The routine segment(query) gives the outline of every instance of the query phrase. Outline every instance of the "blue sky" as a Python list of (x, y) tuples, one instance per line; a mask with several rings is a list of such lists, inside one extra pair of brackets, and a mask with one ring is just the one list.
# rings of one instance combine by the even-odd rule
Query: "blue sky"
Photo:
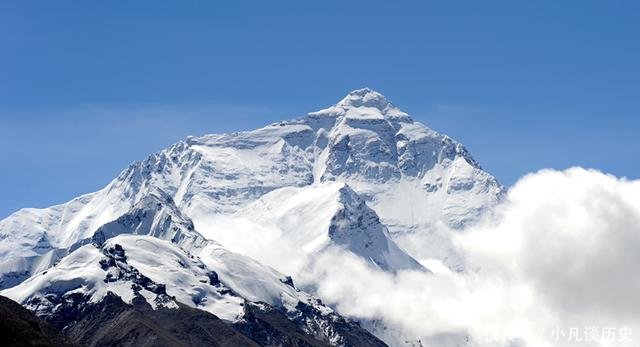
[(561, 169), (575, 165), (595, 168), (621, 176), (639, 178), (638, 145), (640, 98), (640, 1), (488, 1), (277, 1), (273, 2), (139, 1), (0, 1), (0, 193), (0, 218), (22, 207), (44, 207), (102, 187), (127, 165), (186, 136), (254, 128), (281, 119), (288, 119), (334, 103), (350, 90), (366, 86), (378, 90), (418, 120), (463, 142), (486, 169), (509, 186), (525, 173), (548, 167)]

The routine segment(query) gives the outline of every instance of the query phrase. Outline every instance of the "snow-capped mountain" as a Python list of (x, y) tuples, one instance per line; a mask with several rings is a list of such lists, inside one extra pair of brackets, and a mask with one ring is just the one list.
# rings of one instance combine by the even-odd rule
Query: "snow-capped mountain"
[(177, 308), (177, 301), (207, 310), (226, 320), (235, 320), (241, 315), (243, 302), (242, 298), (232, 295), (227, 287), (219, 283), (217, 274), (208, 268), (204, 264), (173, 245), (153, 237), (130, 235), (120, 235), (105, 242), (100, 246), (90, 244), (81, 247), (64, 258), (52, 268), (33, 277), (3, 293), (38, 314), (53, 314), (62, 307), (58, 304), (71, 294), (81, 294), (88, 303), (97, 303), (110, 292), (115, 294), (129, 304), (137, 296), (143, 296), (152, 307), (170, 307)]
[[(0, 287), (10, 297), (47, 316), (66, 295), (83, 294), (84, 302), (94, 304), (113, 294), (128, 305), (140, 296), (154, 308), (185, 305), (206, 311), (234, 324), (249, 316), (255, 318), (274, 310), (297, 328), (335, 346), (349, 344), (354, 333), (368, 341), (367, 334), (310, 295), (296, 288), (284, 273), (295, 275), (315, 254), (334, 248), (353, 254), (379, 270), (394, 272), (407, 269), (426, 271), (430, 261), (439, 261), (457, 271), (464, 270), (464, 260), (451, 243), (455, 231), (476, 221), (501, 199), (505, 189), (489, 174), (484, 171), (461, 144), (416, 122), (377, 92), (366, 88), (353, 91), (329, 108), (248, 132), (190, 137), (129, 166), (105, 188), (50, 208), (21, 210), (0, 221)], [(265, 252), (259, 241), (268, 236), (279, 240), (283, 253)], [(242, 327), (251, 331), (256, 326)]]
[[(159, 188), (168, 194), (202, 232), (207, 232), (207, 219), (213, 215), (231, 214), (248, 205), (266, 193), (282, 187), (299, 187), (327, 181), (344, 181), (373, 208), (398, 244), (417, 259), (437, 258), (454, 267), (461, 266), (448, 243), (447, 234), (435, 227), (440, 224), (456, 228), (474, 221), (500, 198), (503, 188), (492, 176), (483, 171), (462, 145), (415, 122), (377, 92), (366, 88), (352, 92), (334, 106), (291, 121), (276, 123), (254, 131), (229, 134), (191, 137), (130, 166), (104, 189), (47, 209), (23, 209), (0, 221), (0, 259), (6, 260), (45, 254), (53, 249), (63, 249), (91, 236), (102, 225), (116, 219), (125, 213), (151, 190)], [(41, 264), (19, 264), (37, 270), (43, 269)], [(20, 266), (13, 264), (9, 267), (21, 271)]]

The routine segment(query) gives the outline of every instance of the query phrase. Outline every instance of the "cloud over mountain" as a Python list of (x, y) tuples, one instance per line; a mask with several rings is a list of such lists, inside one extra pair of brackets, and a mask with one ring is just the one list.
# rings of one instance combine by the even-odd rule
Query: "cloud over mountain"
[[(574, 168), (564, 171), (544, 170), (523, 177), (509, 192), (504, 202), (497, 207), (497, 215), (478, 226), (465, 230), (457, 239), (459, 248), (468, 256), (473, 269), (463, 274), (444, 270), (433, 275), (407, 270), (394, 275), (375, 270), (347, 253), (326, 254), (311, 267), (308, 276), (318, 283), (317, 293), (344, 314), (372, 320), (381, 320), (391, 327), (437, 346), (457, 333), (468, 333), (479, 346), (494, 346), (489, 340), (521, 337), (531, 346), (572, 346), (568, 339), (571, 328), (577, 329), (584, 346), (632, 346), (632, 342), (621, 341), (620, 331), (640, 324), (640, 301), (637, 297), (640, 287), (640, 278), (636, 276), (640, 255), (640, 182), (621, 179), (592, 170)], [(585, 327), (594, 327), (601, 329), (616, 328), (614, 343), (585, 341)], [(558, 330), (567, 334), (557, 340), (553, 333)]]

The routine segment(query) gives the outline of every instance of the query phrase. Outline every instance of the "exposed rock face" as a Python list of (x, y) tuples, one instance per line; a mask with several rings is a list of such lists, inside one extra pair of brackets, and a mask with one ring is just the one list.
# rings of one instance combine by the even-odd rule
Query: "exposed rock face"
[(154, 309), (140, 296), (136, 297), (131, 304), (124, 303), (120, 297), (110, 293), (99, 302), (94, 304), (80, 301), (63, 303), (63, 308), (54, 315), (45, 316), (51, 323), (64, 331), (68, 337), (83, 346), (219, 346), (259, 346), (256, 342), (244, 336), (214, 315), (204, 311), (191, 308), (181, 304), (176, 308), (164, 308)]
[(3, 345), (19, 347), (37, 346), (48, 347), (70, 347), (77, 346), (71, 340), (63, 336), (58, 330), (17, 303), (5, 297), (0, 296), (0, 337), (2, 335)]

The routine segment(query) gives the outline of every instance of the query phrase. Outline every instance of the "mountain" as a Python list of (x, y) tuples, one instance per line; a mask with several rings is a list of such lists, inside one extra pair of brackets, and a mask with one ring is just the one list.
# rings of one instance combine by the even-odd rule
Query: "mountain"
[(399, 246), (418, 260), (435, 258), (456, 269), (463, 268), (463, 261), (451, 245), (448, 232), (439, 226), (460, 228), (473, 222), (500, 199), (505, 190), (493, 177), (484, 171), (461, 144), (414, 121), (380, 94), (367, 88), (351, 92), (337, 104), (294, 120), (276, 123), (254, 131), (189, 138), (133, 164), (102, 190), (79, 197), (67, 203), (44, 209), (23, 209), (0, 221), (0, 259), (10, 262), (2, 265), (4, 287), (16, 284), (26, 276), (49, 266), (50, 262), (37, 262), (30, 257), (40, 255), (55, 258), (54, 249), (64, 249), (83, 239), (89, 238), (100, 226), (121, 216), (152, 190), (158, 188), (167, 193), (204, 234), (208, 233), (208, 221), (211, 216), (231, 214), (253, 202), (266, 193), (282, 187), (300, 187), (319, 182), (333, 181), (346, 182), (380, 217)]
[[(331, 107), (251, 131), (190, 137), (129, 166), (103, 189), (46, 209), (23, 209), (0, 221), (0, 290), (43, 317), (56, 317), (59, 300), (81, 296), (79, 305), (87, 310), (114, 296), (123, 312), (139, 312), (147, 307), (134, 305), (141, 297), (153, 312), (188, 307), (210, 313), (260, 344), (288, 341), (306, 341), (307, 337), (281, 333), (289, 325), (321, 342), (337, 346), (383, 344), (364, 329), (293, 285), (292, 277), (319, 253), (338, 248), (359, 257), (372, 267), (389, 272), (408, 270), (428, 271), (431, 262), (439, 262), (456, 271), (465, 271), (465, 260), (453, 245), (452, 236), (481, 217), (503, 198), (504, 189), (493, 176), (484, 171), (461, 144), (420, 124), (377, 92), (366, 88), (353, 91)], [(127, 258), (117, 258), (124, 251)]]
[(40, 318), (17, 303), (5, 297), (0, 296), (0, 334), (3, 338), (3, 344), (8, 346), (21, 347), (37, 346), (46, 347), (70, 347), (77, 346), (68, 339), (63, 336), (60, 332)]

